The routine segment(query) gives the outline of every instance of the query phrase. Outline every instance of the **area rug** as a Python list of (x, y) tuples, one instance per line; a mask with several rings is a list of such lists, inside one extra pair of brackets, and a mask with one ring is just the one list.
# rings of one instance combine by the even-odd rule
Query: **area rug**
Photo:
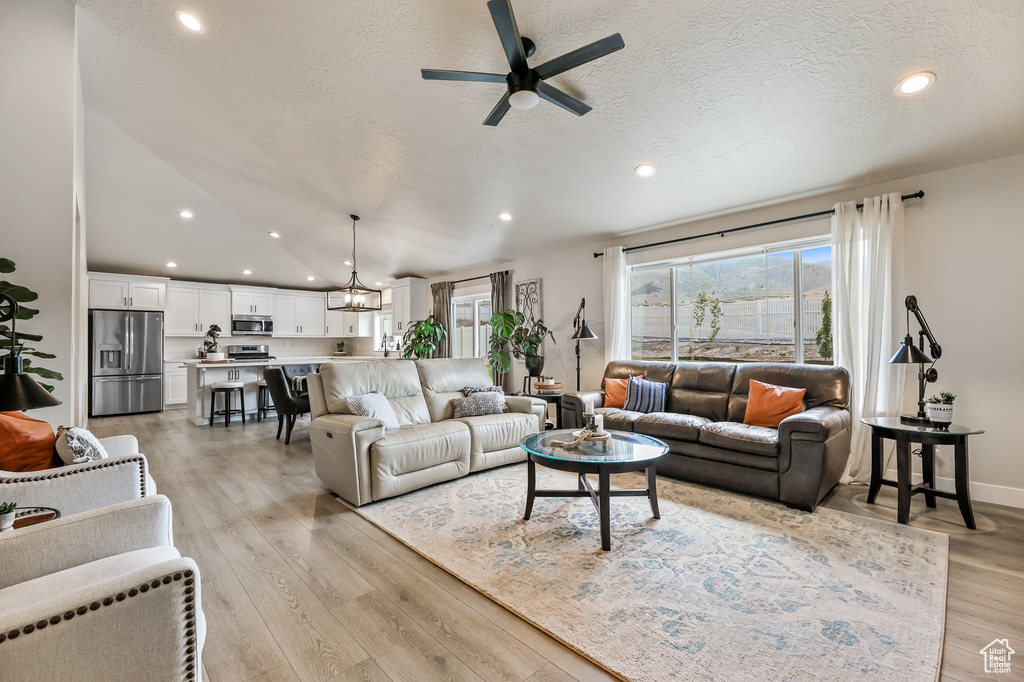
[[(526, 481), (525, 463), (480, 473), (357, 509), (358, 513), (440, 566), (619, 677), (642, 681), (683, 680), (934, 680), (938, 678), (943, 638), (948, 558), (947, 535), (822, 508), (813, 513), (794, 511), (780, 504), (659, 478), (660, 521), (652, 518), (646, 498), (612, 498), (612, 550), (602, 552), (597, 514), (589, 498), (537, 498), (530, 521), (523, 521)], [(575, 488), (574, 475), (538, 468), (538, 488)], [(633, 474), (613, 476), (613, 487), (644, 487), (644, 478)]]

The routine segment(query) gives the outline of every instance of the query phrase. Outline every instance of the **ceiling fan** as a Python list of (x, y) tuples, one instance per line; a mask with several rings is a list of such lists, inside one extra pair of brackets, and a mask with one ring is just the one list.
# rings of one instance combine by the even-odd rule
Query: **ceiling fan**
[(625, 46), (621, 36), (617, 33), (565, 54), (533, 68), (528, 67), (527, 59), (535, 53), (534, 41), (520, 35), (511, 5), (510, 0), (489, 0), (487, 4), (511, 69), (507, 75), (477, 72), (422, 69), (422, 77), (427, 80), (472, 81), (502, 83), (507, 84), (507, 91), (485, 120), (483, 125), (496, 126), (511, 107), (522, 109), (532, 108), (543, 98), (579, 116), (586, 114), (592, 107), (545, 82), (549, 78), (621, 49)]

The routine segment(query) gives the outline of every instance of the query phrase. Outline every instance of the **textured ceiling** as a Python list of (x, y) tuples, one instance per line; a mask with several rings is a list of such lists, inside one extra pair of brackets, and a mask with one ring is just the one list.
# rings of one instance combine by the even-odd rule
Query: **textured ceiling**
[[(520, 31), (537, 43), (534, 65), (618, 31), (626, 49), (552, 79), (553, 83), (595, 107), (581, 119), (545, 102), (530, 111), (511, 111), (496, 129), (480, 125), (503, 92), (496, 84), (422, 81), (419, 68), (508, 71), (484, 0), (396, 0), (388, 2), (205, 0), (79, 0), (79, 40), (84, 99), (93, 112), (87, 120), (89, 263), (156, 274), (173, 257), (190, 276), (224, 280), (251, 266), (258, 281), (292, 285), (309, 270), (338, 283), (348, 278), (349, 213), (360, 213), (360, 273), (366, 281), (413, 273), (426, 276), (791, 196), (890, 179), (1024, 151), (1024, 4), (1018, 0), (705, 0), (701, 1), (513, 0)], [(935, 86), (916, 98), (895, 97), (892, 90), (900, 77), (924, 68), (939, 74)], [(204, 203), (218, 216), (198, 214), (194, 236), (177, 223), (176, 207)], [(192, 10), (207, 26), (206, 34), (193, 35), (176, 24), (174, 9)], [(134, 180), (146, 193), (127, 200), (123, 193), (128, 172), (147, 176)], [(285, 236), (271, 247), (241, 248), (244, 241), (267, 240), (270, 229)], [(643, 181), (631, 172), (642, 161), (657, 165), (657, 176)], [(174, 245), (210, 252), (191, 262)], [(505, 209), (516, 217), (505, 225), (495, 215)]]

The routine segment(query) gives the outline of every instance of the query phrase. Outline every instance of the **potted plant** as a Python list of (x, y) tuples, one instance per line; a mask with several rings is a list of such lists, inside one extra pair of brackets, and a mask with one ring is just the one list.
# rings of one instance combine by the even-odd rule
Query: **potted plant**
[(17, 508), (17, 504), (13, 502), (0, 502), (0, 531), (5, 531), (11, 529), (15, 520), (15, 513)]
[(345, 349), (346, 345), (346, 341), (340, 341), (336, 343), (336, 352), (333, 354), (337, 356), (342, 356), (346, 355)]
[(218, 338), (222, 330), (218, 325), (212, 324), (205, 335), (211, 339), (203, 343), (206, 359), (209, 361), (224, 361), (225, 355), (220, 349)]
[(417, 359), (427, 359), (432, 358), (440, 341), (447, 337), (447, 329), (431, 314), (425, 319), (411, 323), (403, 336), (402, 345), (402, 357), (408, 359), (415, 357)]
[(540, 354), (541, 344), (549, 336), (552, 342), (556, 342), (554, 335), (541, 319), (526, 319), (523, 313), (511, 309), (493, 314), (491, 319), (492, 331), (488, 356), (488, 361), (497, 373), (509, 372), (512, 357), (525, 360), (527, 370), (530, 376), (539, 376), (543, 369), (544, 359)]
[(948, 424), (952, 422), (953, 409), (953, 405), (956, 395), (949, 392), (942, 392), (937, 396), (933, 396), (928, 399), (926, 404), (927, 416), (931, 422), (939, 424)]

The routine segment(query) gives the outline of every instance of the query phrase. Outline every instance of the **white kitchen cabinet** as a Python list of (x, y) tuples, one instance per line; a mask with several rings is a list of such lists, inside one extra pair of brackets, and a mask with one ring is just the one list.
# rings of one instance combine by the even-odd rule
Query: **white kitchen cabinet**
[(203, 334), (212, 325), (216, 324), (222, 329), (221, 337), (229, 337), (231, 333), (231, 292), (225, 289), (210, 289), (200, 288), (198, 294), (198, 317), (199, 329)]
[(403, 336), (411, 323), (426, 318), (426, 287), (424, 278), (408, 277), (390, 282), (393, 320), (393, 334), (397, 336)]
[(192, 287), (172, 286), (166, 288), (166, 303), (164, 325), (165, 336), (202, 336), (199, 318), (199, 289)]
[(343, 338), (348, 336), (345, 332), (346, 327), (345, 322), (347, 313), (341, 311), (329, 310), (325, 310), (325, 336), (332, 338)]
[(90, 277), (89, 286), (89, 307), (95, 309), (161, 310), (165, 308), (166, 283), (158, 281), (121, 279), (115, 277), (110, 279)]
[(372, 313), (368, 312), (362, 313), (348, 312), (327, 310), (325, 336), (333, 338), (367, 337), (372, 335)]
[(164, 399), (165, 407), (179, 406), (184, 406), (188, 401), (188, 390), (187, 385), (188, 365), (181, 363), (165, 363), (164, 376), (164, 390), (165, 394)]
[(275, 297), (271, 292), (233, 289), (231, 293), (231, 315), (263, 315), (268, 316), (275, 315)]
[(273, 315), (274, 319), (273, 337), (289, 337), (298, 336), (297, 308), (298, 304), (298, 297), (289, 295), (279, 295), (274, 296), (274, 311)]
[(325, 337), (325, 296), (321, 294), (276, 294), (274, 298), (274, 337)]

